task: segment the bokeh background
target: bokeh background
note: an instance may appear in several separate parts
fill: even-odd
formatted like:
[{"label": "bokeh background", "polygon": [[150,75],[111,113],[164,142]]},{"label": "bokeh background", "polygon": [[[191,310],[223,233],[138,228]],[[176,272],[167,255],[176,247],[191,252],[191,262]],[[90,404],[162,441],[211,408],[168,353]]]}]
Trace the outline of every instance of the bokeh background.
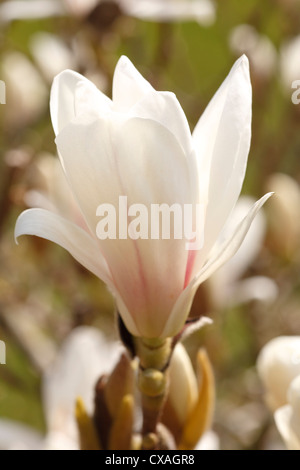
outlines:
[{"label": "bokeh background", "polygon": [[[18,246],[14,242],[14,224],[20,212],[31,205],[37,190],[45,191],[45,171],[41,171],[44,162],[56,153],[49,111],[49,94],[53,77],[65,68],[71,68],[85,75],[110,97],[113,72],[119,57],[125,53],[156,89],[173,91],[177,95],[192,129],[211,98],[228,73],[235,60],[244,52],[249,57],[253,92],[253,136],[243,194],[257,199],[270,190],[277,192],[264,208],[261,233],[250,257],[245,254],[245,262],[235,286],[230,288],[219,280],[205,282],[199,291],[192,312],[210,315],[215,323],[192,336],[186,345],[193,359],[200,344],[206,347],[215,371],[217,390],[217,403],[213,429],[218,433],[222,449],[256,449],[281,448],[282,444],[270,414],[264,403],[263,390],[255,368],[256,358],[263,345],[276,335],[300,335],[300,163],[300,104],[292,103],[292,83],[300,77],[300,0],[230,0],[213,2],[209,16],[201,19],[183,18],[167,21],[163,18],[136,17],[126,9],[126,2],[98,1],[91,2],[70,1],[52,2],[24,0],[0,2],[0,79],[6,83],[6,104],[0,104],[0,337],[7,344],[7,365],[0,365],[0,416],[28,424],[41,431],[46,429],[40,387],[42,374],[52,360],[59,345],[72,329],[79,325],[95,325],[113,336],[115,332],[113,300],[102,283],[76,263],[67,252],[52,243],[33,237],[22,237]],[[242,280],[263,276],[244,296]],[[219,291],[228,288],[223,296]]]}]

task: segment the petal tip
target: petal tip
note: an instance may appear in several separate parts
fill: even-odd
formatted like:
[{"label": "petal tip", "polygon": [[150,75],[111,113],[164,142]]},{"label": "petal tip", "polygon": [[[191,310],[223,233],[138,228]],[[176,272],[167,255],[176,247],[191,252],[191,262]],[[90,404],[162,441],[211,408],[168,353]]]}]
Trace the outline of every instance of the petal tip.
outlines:
[{"label": "petal tip", "polygon": [[246,65],[249,65],[249,60],[246,54],[242,54],[242,56],[240,58],[241,62]]},{"label": "petal tip", "polygon": [[265,199],[263,200],[267,201],[270,197],[274,195],[276,193],[273,191],[266,193],[264,197]]},{"label": "petal tip", "polygon": [[124,71],[128,66],[132,66],[132,63],[129,58],[125,55],[121,55],[118,61],[116,66],[116,70],[118,69],[122,69]]},{"label": "petal tip", "polygon": [[248,78],[250,69],[249,63],[249,59],[248,58],[244,53],[242,56],[237,59],[234,65],[232,70],[235,71],[241,70],[243,72],[247,75]]},{"label": "petal tip", "polygon": [[23,213],[27,211],[23,211],[18,217],[16,221],[14,232],[14,240],[17,246],[18,245],[19,245],[18,239],[22,234],[22,233],[20,229],[20,218],[21,218]]}]

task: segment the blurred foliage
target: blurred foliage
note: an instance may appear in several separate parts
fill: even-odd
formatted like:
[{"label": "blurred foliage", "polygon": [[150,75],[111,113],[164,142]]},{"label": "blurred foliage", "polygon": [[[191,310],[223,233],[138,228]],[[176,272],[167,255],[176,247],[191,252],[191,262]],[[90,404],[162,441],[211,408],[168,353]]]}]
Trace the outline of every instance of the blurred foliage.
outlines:
[{"label": "blurred foliage", "polygon": [[[54,138],[47,104],[26,120],[17,122],[7,117],[10,105],[8,88],[7,105],[0,105],[0,222],[1,244],[0,279],[0,336],[7,344],[7,366],[0,366],[0,415],[25,422],[43,431],[44,425],[40,388],[41,372],[10,320],[18,312],[26,311],[47,337],[58,346],[74,325],[90,324],[105,328],[111,335],[114,330],[114,306],[111,297],[102,283],[78,265],[65,251],[49,242],[31,237],[23,238],[19,246],[15,245],[13,235],[14,223],[19,213],[26,207],[23,198],[31,183],[31,169],[41,152],[47,151],[55,154]],[[42,76],[49,95],[50,86],[32,55],[32,39],[38,32],[48,32],[62,40],[76,58],[78,71],[89,76],[96,75],[104,85],[104,91],[110,95],[114,68],[120,55],[127,55],[144,76],[157,88],[173,91],[180,101],[192,128],[230,69],[237,56],[230,47],[229,38],[233,27],[246,23],[271,40],[278,54],[283,43],[299,33],[300,21],[300,6],[298,1],[252,0],[245,2],[238,0],[218,0],[215,24],[204,27],[195,22],[163,23],[144,21],[119,15],[109,24],[104,24],[94,11],[86,18],[66,17],[37,20],[17,20],[0,26],[0,79],[3,75],[1,66],[4,57],[16,52],[24,54]],[[267,444],[270,431],[269,418],[260,410],[263,402],[262,392],[254,367],[258,351],[267,340],[280,334],[300,334],[299,295],[299,253],[289,260],[268,246],[268,235],[259,257],[246,274],[262,274],[274,278],[279,288],[279,299],[265,312],[265,306],[255,302],[213,313],[215,323],[197,334],[188,346],[192,355],[200,343],[205,344],[215,368],[219,396],[215,427],[220,436],[223,448],[262,448]],[[243,192],[259,198],[264,192],[267,178],[275,172],[285,172],[300,181],[299,157],[300,153],[300,105],[296,106],[291,103],[291,90],[286,90],[282,85],[278,60],[273,74],[264,78],[251,66],[253,93],[253,135],[248,167]],[[257,422],[250,431],[234,427],[233,409],[249,404],[258,406]],[[253,416],[253,408],[245,411],[246,416]]]}]

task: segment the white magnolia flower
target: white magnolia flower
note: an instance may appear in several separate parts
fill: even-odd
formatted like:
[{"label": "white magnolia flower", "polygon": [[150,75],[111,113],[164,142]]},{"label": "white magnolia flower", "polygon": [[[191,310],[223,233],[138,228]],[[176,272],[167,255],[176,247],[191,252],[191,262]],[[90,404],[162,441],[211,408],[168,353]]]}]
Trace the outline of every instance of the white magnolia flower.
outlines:
[{"label": "white magnolia flower", "polygon": [[257,369],[265,389],[266,393],[266,401],[272,411],[287,403],[287,394],[291,381],[300,374],[300,336],[283,336],[277,337],[268,342],[263,348],[260,353],[257,360]]},{"label": "white magnolia flower", "polygon": [[120,344],[109,340],[99,331],[91,327],[78,327],[68,336],[63,345],[52,366],[48,368],[43,378],[42,394],[47,430],[47,434],[43,436],[27,426],[8,420],[0,419],[0,449],[61,450],[79,450],[79,439],[75,415],[75,403],[77,398],[81,397],[88,412],[93,413],[94,387],[96,382],[102,375],[111,371],[117,360],[122,349]]},{"label": "white magnolia flower", "polygon": [[[31,209],[22,213],[16,224],[15,235],[32,234],[54,241],[66,249],[82,264],[106,283],[115,296],[119,311],[129,331],[136,336],[164,338],[178,333],[186,321],[194,295],[199,285],[203,282],[238,250],[257,212],[271,194],[266,195],[255,204],[239,224],[218,244],[218,238],[239,196],[244,177],[250,143],[251,111],[251,89],[247,57],[239,59],[203,114],[192,135],[185,116],[174,94],[167,92],[157,92],[138,72],[125,56],[118,61],[114,76],[112,101],[90,82],[76,72],[66,71],[54,79],[50,106],[57,147],[65,174],[88,227],[87,230],[53,212],[41,209]],[[200,204],[205,215],[201,232],[203,245],[199,250],[186,249],[186,239],[111,239],[99,240],[97,236],[98,204],[108,203],[117,208],[120,195],[128,197],[128,205],[139,203],[150,209],[151,204],[190,204],[194,207]]]}]

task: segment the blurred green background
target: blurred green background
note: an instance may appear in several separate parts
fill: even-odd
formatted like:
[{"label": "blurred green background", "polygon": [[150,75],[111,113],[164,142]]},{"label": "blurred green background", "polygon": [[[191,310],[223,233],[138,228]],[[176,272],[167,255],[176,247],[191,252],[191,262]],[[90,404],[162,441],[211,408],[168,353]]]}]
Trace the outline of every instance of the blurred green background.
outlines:
[{"label": "blurred green background", "polygon": [[[69,14],[39,19],[15,19],[0,23],[0,78],[6,82],[6,105],[0,105],[0,231],[1,235],[0,282],[0,338],[7,344],[7,365],[0,365],[0,416],[22,421],[40,430],[45,429],[40,390],[41,373],[51,353],[75,326],[85,324],[94,325],[114,334],[114,304],[103,283],[79,266],[64,250],[49,242],[32,237],[23,237],[19,246],[15,245],[13,233],[16,218],[27,206],[24,197],[36,184],[36,164],[42,152],[56,153],[48,105],[53,71],[61,62],[90,78],[110,96],[114,68],[120,55],[125,54],[156,89],[173,91],[177,95],[192,129],[211,98],[228,73],[235,60],[244,52],[249,56],[253,94],[253,127],[252,141],[243,193],[259,199],[269,188],[269,179],[274,173],[282,172],[292,177],[299,186],[300,176],[300,106],[292,103],[291,80],[300,79],[300,46],[292,67],[296,75],[290,80],[284,59],[286,45],[300,34],[300,2],[296,0],[225,0],[215,1],[215,20],[208,26],[192,20],[171,22],[148,21],[124,15],[117,9],[110,11],[104,1],[87,15],[79,16]],[[218,397],[214,428],[220,436],[222,448],[241,449],[258,449],[275,446],[279,439],[263,401],[263,392],[255,371],[255,363],[258,352],[269,339],[282,334],[300,334],[300,263],[299,252],[300,240],[288,249],[273,237],[271,216],[266,205],[265,212],[267,223],[266,234],[258,255],[242,276],[263,275],[274,280],[278,289],[277,299],[268,304],[252,301],[242,305],[213,308],[203,292],[199,297],[203,313],[211,314],[216,322],[193,337],[188,346],[192,356],[199,345],[205,344],[215,370]],[[37,47],[45,38],[46,32],[63,45],[62,59],[53,55],[38,57]],[[38,78],[26,86],[28,64]],[[293,215],[297,226],[300,211]],[[16,78],[25,85],[19,90]]]}]

